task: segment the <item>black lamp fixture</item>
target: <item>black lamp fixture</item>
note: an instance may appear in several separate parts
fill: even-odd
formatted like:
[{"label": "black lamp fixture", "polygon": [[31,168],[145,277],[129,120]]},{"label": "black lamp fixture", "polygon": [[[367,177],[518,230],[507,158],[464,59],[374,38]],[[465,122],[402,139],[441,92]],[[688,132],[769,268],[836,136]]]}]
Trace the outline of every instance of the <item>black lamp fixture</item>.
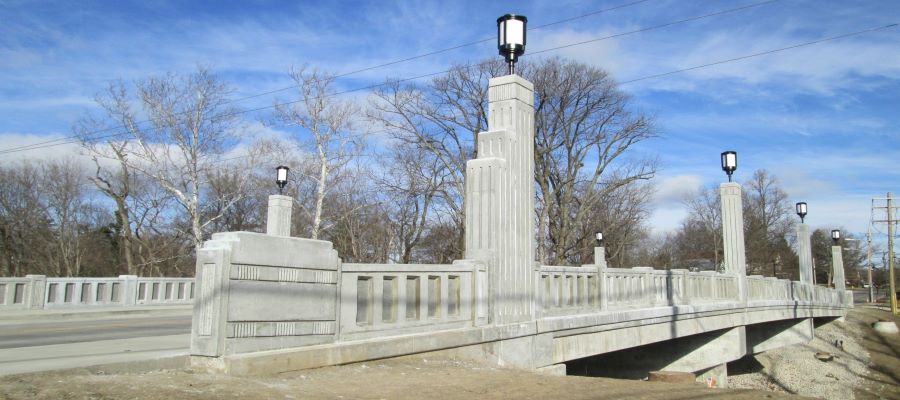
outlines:
[{"label": "black lamp fixture", "polygon": [[603,246],[603,233],[601,232],[597,232],[596,235],[596,239],[598,243],[598,246]]},{"label": "black lamp fixture", "polygon": [[518,57],[524,54],[526,42],[526,33],[527,17],[513,14],[507,14],[497,19],[498,33],[498,44],[499,54],[505,57],[505,59],[509,66],[509,75],[515,74],[515,63]]},{"label": "black lamp fixture", "polygon": [[831,231],[831,237],[836,246],[837,245],[841,238],[841,231],[838,229],[836,229]]},{"label": "black lamp fixture", "polygon": [[732,175],[736,169],[737,165],[737,157],[735,151],[726,151],[721,154],[721,164],[723,171],[725,171],[728,177],[728,181],[731,182],[732,180]]},{"label": "black lamp fixture", "polygon": [[286,185],[288,181],[288,175],[289,167],[282,165],[277,167],[276,168],[276,183],[279,188],[279,194],[283,194],[283,189]]},{"label": "black lamp fixture", "polygon": [[796,204],[796,211],[797,215],[801,217],[801,223],[804,223],[804,219],[807,214],[807,203],[805,202],[799,202],[797,203]]}]

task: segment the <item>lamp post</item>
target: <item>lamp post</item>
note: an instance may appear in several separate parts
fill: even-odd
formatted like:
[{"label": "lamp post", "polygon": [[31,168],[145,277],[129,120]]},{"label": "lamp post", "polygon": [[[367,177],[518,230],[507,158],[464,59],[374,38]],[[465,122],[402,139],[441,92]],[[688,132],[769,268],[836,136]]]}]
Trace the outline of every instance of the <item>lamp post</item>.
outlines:
[{"label": "lamp post", "polygon": [[732,175],[736,169],[737,165],[737,159],[736,152],[732,151],[726,151],[721,154],[721,164],[723,171],[725,171],[728,177],[728,181],[731,182],[732,180]]},{"label": "lamp post", "polygon": [[277,167],[276,168],[276,183],[279,189],[279,194],[283,194],[283,189],[286,185],[288,181],[288,177],[289,167],[282,165]]},{"label": "lamp post", "polygon": [[836,246],[839,242],[841,238],[841,231],[837,229],[831,231],[831,238]]},{"label": "lamp post", "polygon": [[505,57],[505,59],[509,66],[509,75],[515,74],[515,63],[518,57],[524,54],[526,42],[526,33],[527,17],[513,14],[506,14],[497,19],[498,31],[498,46],[499,54]]},{"label": "lamp post", "polygon": [[601,232],[597,232],[596,234],[596,238],[598,245],[599,246],[603,246],[603,233]]},{"label": "lamp post", "polygon": [[807,203],[805,202],[799,202],[797,203],[796,204],[796,211],[797,215],[801,218],[801,223],[804,223],[805,216],[807,215]]}]

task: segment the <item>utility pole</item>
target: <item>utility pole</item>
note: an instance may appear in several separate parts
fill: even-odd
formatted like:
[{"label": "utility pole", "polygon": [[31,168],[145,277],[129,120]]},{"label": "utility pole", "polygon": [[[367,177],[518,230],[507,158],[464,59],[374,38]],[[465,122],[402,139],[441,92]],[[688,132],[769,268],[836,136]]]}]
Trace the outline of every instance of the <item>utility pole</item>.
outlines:
[{"label": "utility pole", "polygon": [[869,303],[875,303],[875,291],[873,283],[873,275],[872,252],[871,223],[868,228],[867,237],[867,251],[868,273],[869,297]]},{"label": "utility pole", "polygon": [[890,291],[889,295],[891,300],[891,311],[893,315],[897,315],[898,313],[895,282],[894,261],[893,238],[893,224],[894,222],[892,218],[892,196],[889,191],[887,194],[887,199],[888,249],[888,262],[890,285]]},{"label": "utility pole", "polygon": [[[886,252],[887,259],[884,264],[888,268],[889,278],[889,292],[891,311],[893,315],[898,315],[898,307],[896,295],[895,270],[894,239],[894,225],[897,221],[894,220],[894,209],[892,193],[888,191],[886,199],[873,199],[873,203],[872,207],[873,215],[872,223],[887,223],[888,248]],[[886,220],[878,220],[874,219],[875,209],[886,209]],[[875,207],[875,200],[886,200],[886,207]]]}]

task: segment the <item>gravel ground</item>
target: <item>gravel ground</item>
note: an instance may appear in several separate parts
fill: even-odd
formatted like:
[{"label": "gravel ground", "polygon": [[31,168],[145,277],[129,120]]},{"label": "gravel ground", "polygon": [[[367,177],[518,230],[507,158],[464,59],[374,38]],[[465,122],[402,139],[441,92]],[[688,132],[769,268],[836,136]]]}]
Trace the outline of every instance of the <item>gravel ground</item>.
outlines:
[{"label": "gravel ground", "polygon": [[[817,398],[847,400],[856,398],[853,392],[865,384],[871,362],[870,354],[862,344],[865,333],[865,325],[859,323],[834,321],[817,327],[815,339],[808,344],[796,345],[778,349],[741,360],[729,365],[728,387],[770,390],[775,392],[796,394]],[[828,352],[834,356],[833,361],[824,362],[814,358],[815,352]]]}]

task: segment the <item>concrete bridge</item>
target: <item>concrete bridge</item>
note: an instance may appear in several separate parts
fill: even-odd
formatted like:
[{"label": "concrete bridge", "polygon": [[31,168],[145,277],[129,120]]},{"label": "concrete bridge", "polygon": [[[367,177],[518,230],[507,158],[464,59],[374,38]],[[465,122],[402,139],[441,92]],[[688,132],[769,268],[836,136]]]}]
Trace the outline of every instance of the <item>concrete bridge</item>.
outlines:
[{"label": "concrete bridge", "polygon": [[619,357],[620,364],[725,377],[725,363],[749,354],[812,339],[814,318],[841,318],[852,305],[852,296],[844,289],[839,247],[834,251],[836,290],[813,285],[808,225],[799,225],[800,282],[746,275],[740,185],[726,182],[721,186],[725,254],[724,273],[642,268],[608,268],[602,247],[596,247],[594,264],[578,266],[547,266],[534,263],[533,224],[533,85],[517,75],[491,79],[489,91],[489,131],[478,136],[478,158],[467,163],[466,216],[466,258],[447,265],[344,264],[329,242],[290,237],[291,198],[271,196],[267,234],[236,232],[214,234],[197,257],[197,292],[193,320],[191,351],[193,365],[236,374],[256,374],[349,363],[411,354],[435,352],[508,366],[565,373],[567,365],[582,368],[588,358],[662,342],[644,357]]}]

